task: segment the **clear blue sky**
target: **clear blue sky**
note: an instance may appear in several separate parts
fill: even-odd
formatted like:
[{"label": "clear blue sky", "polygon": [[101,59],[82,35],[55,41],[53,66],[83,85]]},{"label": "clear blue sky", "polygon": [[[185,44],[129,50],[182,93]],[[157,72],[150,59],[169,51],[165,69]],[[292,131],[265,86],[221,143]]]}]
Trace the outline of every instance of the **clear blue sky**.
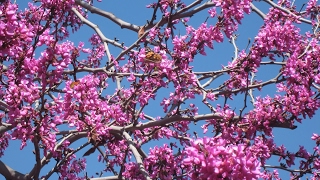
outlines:
[{"label": "clear blue sky", "polygon": [[[311,139],[312,133],[320,133],[320,126],[319,115],[317,115],[311,120],[304,120],[302,124],[299,124],[297,130],[275,129],[274,132],[275,140],[278,145],[284,144],[289,150],[294,152],[299,149],[299,145],[304,145],[311,153],[314,144]],[[153,11],[145,7],[150,1],[134,1],[116,0],[118,1],[103,0],[102,4],[95,2],[95,5],[101,9],[111,12],[118,17],[128,22],[138,25],[144,25],[151,16]],[[193,64],[195,66],[194,71],[218,70],[221,69],[221,65],[226,65],[231,59],[234,53],[233,47],[226,38],[223,43],[219,44],[215,43],[213,51],[207,49],[207,56],[197,55]],[[34,156],[32,152],[33,148],[32,142],[27,147],[21,151],[19,149],[20,141],[10,141],[10,145],[1,160],[14,169],[23,173],[29,172],[35,164]],[[95,15],[89,14],[89,20],[98,25],[107,38],[113,39],[115,37],[129,47],[137,38],[137,33],[126,29],[122,29],[118,26],[107,19]],[[251,38],[251,43],[257,33],[259,28],[263,23],[262,19],[256,14],[252,12],[250,16],[246,16],[239,27],[237,44],[240,50],[245,49],[248,42],[248,38]],[[168,97],[168,89],[159,93],[156,100],[151,102],[149,107],[144,111],[153,116],[163,116],[163,111],[159,104],[163,97]],[[89,45],[88,39],[95,32],[84,25],[80,31],[72,35],[69,40],[73,41],[76,45],[80,41],[85,42],[87,48]],[[87,158],[87,170],[89,176],[94,175],[105,167],[102,163],[97,163],[97,153]],[[257,79],[266,80],[275,76],[279,69],[267,66],[262,66],[259,70]],[[190,19],[191,24],[196,28],[208,17],[207,10],[205,10]],[[270,95],[272,98],[275,91],[275,87],[272,84],[261,91],[255,91],[256,96],[261,96]],[[239,98],[235,98],[235,102],[228,101],[232,108],[236,107],[239,110],[243,102],[241,95]],[[147,144],[143,149],[146,151],[151,147],[156,145],[161,146],[169,140],[162,140]],[[199,99],[195,101],[199,106],[199,113],[209,113],[209,110],[198,101],[202,97],[198,96]],[[269,7],[265,2],[255,2],[255,5],[260,8],[266,13]],[[45,175],[46,172],[54,166],[54,162],[51,162],[41,171],[41,175]],[[27,0],[17,0],[20,9],[25,9]],[[119,50],[110,46],[111,52],[114,56],[118,56]],[[201,131],[200,126],[201,122],[192,127],[192,131]],[[266,164],[275,165],[279,165],[276,159],[272,159]],[[226,77],[223,77],[212,84],[217,85],[223,81]],[[279,171],[281,173],[285,173],[281,177],[288,179],[289,175],[287,172]],[[302,31],[311,30],[309,26],[302,26]],[[77,157],[81,157],[87,149],[80,151]],[[74,148],[87,140],[84,140],[79,143],[73,143]],[[221,100],[211,104],[215,107],[217,103],[223,104]],[[295,3],[301,8],[302,0]],[[183,27],[180,31],[181,35],[186,31]],[[113,91],[116,86],[110,85],[111,90]],[[56,174],[50,179],[57,179]],[[183,1],[187,4],[193,1]],[[296,160],[296,165],[300,162]],[[211,19],[208,23],[213,22]],[[173,90],[169,89],[172,93]],[[4,177],[0,176],[0,179]]]}]

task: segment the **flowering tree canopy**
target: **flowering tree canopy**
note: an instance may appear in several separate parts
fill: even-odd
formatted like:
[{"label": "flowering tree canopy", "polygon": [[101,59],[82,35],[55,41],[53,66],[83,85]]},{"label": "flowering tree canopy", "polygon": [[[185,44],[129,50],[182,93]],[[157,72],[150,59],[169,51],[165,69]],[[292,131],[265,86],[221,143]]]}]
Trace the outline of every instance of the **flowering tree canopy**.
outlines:
[{"label": "flowering tree canopy", "polygon": [[[193,0],[159,0],[151,3],[143,1],[145,12],[140,25],[107,11],[99,0],[34,0],[23,7],[16,1],[0,0],[0,157],[7,155],[13,142],[19,142],[21,151],[29,147],[34,165],[24,167],[27,173],[18,171],[1,158],[0,163],[0,174],[7,179],[85,179],[100,180],[123,179],[195,179],[279,179],[285,170],[292,180],[303,177],[320,178],[320,135],[310,131],[309,139],[313,141],[313,148],[307,149],[301,143],[297,152],[275,142],[275,130],[279,129],[294,132],[309,118],[313,117],[319,108],[320,84],[320,29],[320,7],[315,0],[300,2],[292,0]],[[259,29],[249,40],[240,42],[242,21],[252,16],[259,18]],[[211,55],[223,43],[232,48],[226,59]],[[96,174],[89,171],[88,159],[93,159],[104,166],[100,169],[95,169]],[[128,32],[135,33],[132,41],[109,35]],[[101,29],[104,23],[119,26],[117,33]],[[75,36],[84,29],[90,37]],[[134,15],[134,9],[127,13],[128,18]],[[263,73],[269,74],[272,78],[264,78]],[[96,16],[105,21],[95,21]],[[268,67],[268,72],[262,69]]]}]

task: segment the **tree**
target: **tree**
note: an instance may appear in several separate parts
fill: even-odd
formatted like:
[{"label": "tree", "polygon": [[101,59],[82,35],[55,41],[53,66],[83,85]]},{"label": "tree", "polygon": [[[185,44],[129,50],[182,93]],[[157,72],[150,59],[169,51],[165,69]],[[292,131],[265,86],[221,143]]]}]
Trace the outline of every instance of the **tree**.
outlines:
[{"label": "tree", "polygon": [[[314,117],[319,107],[320,84],[319,5],[313,0],[298,2],[287,0],[272,1],[230,0],[193,1],[161,0],[152,3],[138,2],[143,5],[139,10],[129,9],[132,2],[120,1],[120,6],[110,7],[104,5],[111,3],[88,0],[35,0],[26,5],[21,2],[2,0],[0,4],[0,57],[1,61],[0,140],[0,172],[6,179],[91,179],[95,180],[124,179],[279,179],[287,172],[286,177],[297,179],[304,177],[320,178],[319,152],[320,137],[316,132],[304,131],[313,143],[309,149],[302,143],[296,151],[276,142],[285,133],[289,137],[303,127],[308,118]],[[8,152],[14,142],[19,142],[21,150],[26,150],[34,161],[31,166],[25,166],[26,173],[18,171],[3,157],[16,155]],[[126,16],[121,18],[109,10],[123,9]],[[91,168],[98,165],[87,164],[89,160],[99,161],[101,169]],[[119,38],[122,33],[128,33],[127,39]],[[126,20],[136,18],[133,23]],[[248,25],[242,25],[249,18]]]}]

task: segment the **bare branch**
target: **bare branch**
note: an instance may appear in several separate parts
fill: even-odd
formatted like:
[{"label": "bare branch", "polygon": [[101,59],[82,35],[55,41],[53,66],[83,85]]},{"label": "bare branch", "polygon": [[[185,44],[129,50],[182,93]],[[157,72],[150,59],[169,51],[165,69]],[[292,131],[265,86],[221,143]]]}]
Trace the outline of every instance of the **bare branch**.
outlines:
[{"label": "bare branch", "polygon": [[214,3],[213,3],[209,1],[195,8],[194,9],[184,13],[184,9],[183,9],[179,11],[175,14],[174,14],[172,18],[174,19],[172,20],[177,19],[183,18],[187,17],[190,17],[199,12],[210,7],[212,7],[216,4]]},{"label": "bare branch", "polygon": [[250,4],[252,11],[257,13],[262,19],[265,19],[266,17],[266,15],[259,9],[255,6],[253,5],[255,4],[251,3]]},{"label": "bare branch", "polygon": [[111,176],[107,177],[103,177],[95,178],[90,178],[90,180],[126,180],[124,178],[118,179],[121,177],[117,176]]},{"label": "bare branch", "polygon": [[127,141],[129,145],[129,147],[133,154],[136,160],[139,167],[140,171],[145,178],[145,179],[150,180],[151,180],[151,179],[148,173],[145,169],[143,165],[143,160],[142,162],[141,156],[134,145],[134,144],[130,136],[127,132],[124,131],[123,134]]},{"label": "bare branch", "polygon": [[[72,8],[72,10],[77,16],[81,21],[93,29],[98,35],[101,39],[101,41],[109,43],[113,45],[122,49],[123,49],[123,46],[119,43],[114,40],[109,39],[104,36],[104,35],[98,27],[99,26],[95,24],[83,17],[77,10],[78,9]],[[110,58],[109,55],[108,58]],[[81,2],[83,2],[82,0]]]},{"label": "bare branch", "polygon": [[5,132],[10,130],[14,128],[15,127],[10,124],[4,123],[2,121],[1,125],[2,124],[0,127],[0,134],[6,133]]},{"label": "bare branch", "polygon": [[14,170],[5,164],[0,160],[0,174],[1,174],[8,180],[27,180],[29,176],[28,174],[25,175],[19,172]]},{"label": "bare branch", "polygon": [[57,171],[60,166],[71,156],[85,147],[91,143],[88,142],[84,143],[84,144],[80,146],[76,149],[69,153],[57,164],[50,170],[44,178],[41,178],[44,180],[49,179],[52,174],[56,171]]},{"label": "bare branch", "polygon": [[34,167],[35,171],[34,170],[34,174],[32,178],[36,180],[38,180],[39,175],[41,168],[40,154],[39,143],[40,140],[39,137],[38,138],[36,134],[33,140],[34,142],[35,153],[36,163]]},{"label": "bare branch", "polygon": [[100,15],[109,19],[120,26],[122,28],[124,28],[129,29],[133,31],[138,32],[139,28],[139,26],[129,23],[120,19],[113,14],[102,10],[91,5],[81,0],[75,0],[76,4],[77,4],[93,13]]},{"label": "bare branch", "polygon": [[265,2],[271,5],[271,6],[276,8],[284,12],[286,12],[286,13],[294,16],[301,21],[306,23],[308,24],[312,24],[312,23],[311,21],[300,17],[294,14],[290,11],[289,10],[282,7],[274,3],[273,1],[269,0],[264,0]]},{"label": "bare branch", "polygon": [[298,169],[300,170],[289,169],[285,167],[279,166],[265,165],[262,167],[269,168],[273,168],[280,169],[290,172],[300,172],[313,174],[310,172],[307,171],[309,170],[302,170]]},{"label": "bare branch", "polygon": [[[87,132],[80,132],[72,134],[65,139],[66,141],[67,139],[70,143],[71,144],[76,141],[87,136]],[[43,157],[41,161],[41,168],[43,168],[43,166],[44,166],[49,162],[52,157],[52,152],[50,152],[46,155],[48,156]],[[32,176],[35,172],[36,170],[35,166],[30,172],[29,174]],[[62,143],[61,141],[58,145],[56,145],[55,149],[56,149],[63,144]]]},{"label": "bare branch", "polygon": [[[213,119],[223,119],[223,117],[218,114],[214,114],[216,113],[212,114],[208,114],[193,116],[195,117],[177,115],[160,120],[156,121],[151,121],[143,124],[139,124],[135,126],[131,125],[129,125],[123,128],[127,131],[141,130],[145,128],[160,126],[162,126],[166,124],[171,123],[178,121],[195,121]],[[120,128],[115,128],[118,129]],[[111,127],[112,129],[112,126]]]}]

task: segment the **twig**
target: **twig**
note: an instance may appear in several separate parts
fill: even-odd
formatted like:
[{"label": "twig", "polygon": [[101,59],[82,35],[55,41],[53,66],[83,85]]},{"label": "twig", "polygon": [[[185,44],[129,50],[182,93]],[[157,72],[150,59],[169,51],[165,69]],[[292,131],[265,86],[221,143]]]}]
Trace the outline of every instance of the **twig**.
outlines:
[{"label": "twig", "polygon": [[291,15],[295,17],[301,21],[308,24],[312,24],[312,23],[311,21],[298,16],[293,13],[287,9],[284,8],[276,4],[270,0],[264,0],[265,2],[269,4],[275,8],[276,8],[284,12],[286,12],[286,13]]},{"label": "twig", "polygon": [[[111,44],[122,49],[125,48],[122,45],[114,40],[113,40],[106,38],[99,28],[98,25],[95,24],[83,17],[77,9],[73,8],[72,9],[72,10],[81,21],[90,27],[97,33],[100,38],[102,42],[106,42]],[[110,58],[110,56],[107,57]]]},{"label": "twig", "polygon": [[43,180],[47,180],[66,160],[68,158],[85,147],[91,143],[87,142],[85,143],[77,148],[77,149],[69,153],[54,167],[50,170],[44,178],[41,179]]},{"label": "twig", "polygon": [[109,19],[120,26],[122,28],[124,28],[132,30],[138,32],[139,28],[139,26],[129,23],[121,19],[120,19],[113,14],[102,10],[93,6],[89,4],[84,1],[80,0],[75,0],[76,4],[77,4],[93,13],[100,15]]},{"label": "twig", "polygon": [[140,171],[145,178],[145,179],[150,180],[151,180],[151,179],[148,173],[145,169],[143,165],[143,160],[142,162],[141,156],[134,145],[134,144],[130,136],[127,132],[124,131],[123,134],[129,145],[129,147],[133,154],[136,160],[139,167]]},{"label": "twig", "polygon": [[262,19],[266,19],[266,15],[259,9],[255,6],[254,5],[253,3],[250,3],[251,8],[253,12],[256,12]]}]

